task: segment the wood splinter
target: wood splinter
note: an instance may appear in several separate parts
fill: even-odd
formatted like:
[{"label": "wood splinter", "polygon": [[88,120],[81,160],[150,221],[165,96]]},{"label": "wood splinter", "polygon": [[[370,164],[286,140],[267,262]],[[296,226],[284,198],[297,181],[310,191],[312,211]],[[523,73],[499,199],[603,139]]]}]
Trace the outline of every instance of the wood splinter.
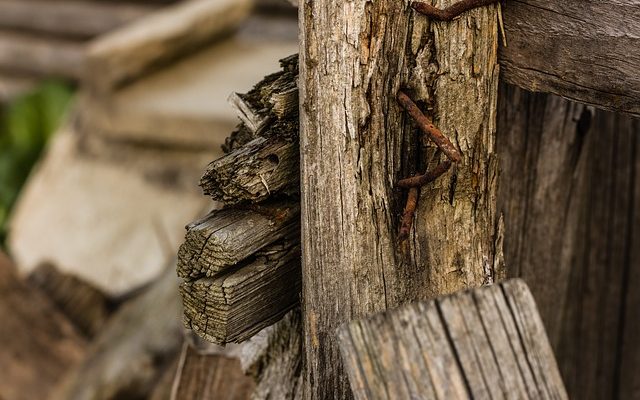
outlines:
[{"label": "wood splinter", "polygon": [[444,9],[440,9],[424,2],[412,2],[411,7],[418,12],[429,17],[429,18],[440,21],[451,21],[463,13],[472,9],[492,4],[498,2],[498,0],[462,0]]}]

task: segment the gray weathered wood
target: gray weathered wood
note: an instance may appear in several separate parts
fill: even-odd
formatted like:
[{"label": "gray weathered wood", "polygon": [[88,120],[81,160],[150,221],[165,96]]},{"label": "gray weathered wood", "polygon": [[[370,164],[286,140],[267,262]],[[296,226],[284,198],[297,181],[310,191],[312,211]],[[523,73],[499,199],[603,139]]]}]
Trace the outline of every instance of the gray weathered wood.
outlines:
[{"label": "gray weathered wood", "polygon": [[640,5],[639,1],[595,0],[573,0],[565,1],[543,0],[518,0],[506,2],[502,9],[507,46],[501,48],[500,61],[504,79],[508,82],[530,90],[554,93],[575,101],[592,104],[606,109],[626,112],[640,116],[640,26]]},{"label": "gray weathered wood", "polygon": [[179,352],[182,341],[182,330],[180,324],[180,304],[178,296],[178,286],[174,268],[167,268],[161,277],[144,293],[122,306],[113,316],[88,349],[88,355],[80,365],[66,377],[64,387],[51,398],[55,400],[105,400],[119,398],[146,398],[174,356]]},{"label": "gray weathered wood", "polygon": [[151,12],[158,7],[139,4],[113,3],[71,0],[58,0],[54,1],[40,0],[0,0],[0,26],[4,28],[26,30],[55,35],[88,38],[102,34]]},{"label": "gray weathered wood", "polygon": [[26,34],[0,30],[0,69],[14,73],[29,75],[65,78],[77,80],[81,78],[84,71],[84,53],[85,47],[83,43],[70,40],[40,37]]},{"label": "gray weathered wood", "polygon": [[299,147],[298,142],[276,136],[268,137],[258,137],[235,151],[212,162],[207,168],[200,182],[205,194],[210,196],[215,200],[233,204],[245,201],[257,202],[262,201],[274,194],[283,192],[288,194],[299,193]]},{"label": "gray weathered wood", "polygon": [[[497,58],[498,34],[497,5],[474,10],[451,22],[433,22],[412,12],[405,2],[356,3],[323,1],[301,1],[300,107],[303,276],[303,315],[305,338],[305,399],[347,398],[350,393],[333,333],[338,325],[348,320],[403,303],[490,282],[502,275],[496,236],[495,201],[497,170],[494,147],[498,71]],[[396,247],[396,231],[406,193],[393,189],[397,180],[433,167],[440,157],[430,142],[415,156],[421,146],[416,131],[395,101],[398,88],[408,89],[430,117],[464,155],[461,164],[422,190],[414,226],[403,255]],[[458,0],[436,2],[441,7]]]},{"label": "gray weathered wood", "polygon": [[290,234],[299,230],[299,204],[292,201],[281,201],[265,205],[249,206],[234,209],[230,208],[214,211],[205,217],[188,225],[185,240],[178,252],[178,262],[177,271],[180,278],[194,279],[213,276],[221,271],[229,268],[244,260],[266,246]]},{"label": "gray weathered wood", "polygon": [[185,326],[208,341],[221,345],[232,342],[242,342],[261,330],[277,321],[298,303],[301,284],[299,231],[295,231],[291,237],[265,248],[252,256],[251,260],[243,263],[231,271],[212,278],[203,278],[193,281],[186,281],[181,284],[180,289],[183,300]]},{"label": "gray weathered wood", "polygon": [[4,253],[0,252],[0,347],[0,398],[10,400],[45,399],[58,385],[68,370],[80,363],[86,352],[86,342],[73,325],[40,290],[18,278],[14,266]]},{"label": "gray weathered wood", "polygon": [[461,292],[424,303],[416,303],[363,320],[353,322],[339,330],[340,344],[355,399],[410,399],[418,398],[441,399],[507,398],[530,399],[568,399],[561,377],[533,298],[526,285],[519,279],[492,286]]},{"label": "gray weathered wood", "polygon": [[55,266],[49,263],[43,263],[28,275],[29,282],[38,287],[51,298],[56,305],[76,326],[82,333],[89,337],[93,337],[99,332],[110,316],[110,305],[104,293],[88,283],[73,275],[60,272]]},{"label": "gray weathered wood", "polygon": [[91,89],[99,93],[103,93],[132,81],[158,67],[197,49],[228,33],[237,27],[248,15],[251,4],[251,0],[190,0],[168,7],[106,35],[102,36],[89,46],[87,58],[87,83]]}]

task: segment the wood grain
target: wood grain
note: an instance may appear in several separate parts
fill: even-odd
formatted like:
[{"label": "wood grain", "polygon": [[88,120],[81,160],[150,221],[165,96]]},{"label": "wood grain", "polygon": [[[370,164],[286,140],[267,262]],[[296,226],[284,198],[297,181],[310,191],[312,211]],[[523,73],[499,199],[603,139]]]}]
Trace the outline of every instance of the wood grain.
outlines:
[{"label": "wood grain", "polygon": [[350,323],[338,331],[341,348],[355,399],[415,399],[419,398],[442,399],[505,398],[532,399],[568,399],[541,320],[531,293],[522,281],[514,280],[496,285],[458,293],[424,303],[417,303]]},{"label": "wood grain", "polygon": [[[375,2],[357,3],[308,0],[300,3],[301,52],[300,57],[300,92],[303,279],[303,315],[305,338],[305,399],[349,398],[350,394],[333,332],[343,322],[415,299],[422,299],[489,282],[502,275],[495,245],[495,201],[497,170],[494,149],[495,121],[498,75],[497,55],[498,37],[497,6],[476,9],[450,23],[431,23],[426,17],[414,14],[405,2]],[[441,157],[429,142],[422,148],[417,132],[395,101],[397,90],[406,89],[464,156],[460,165],[421,192],[419,207],[406,252],[397,251],[395,238],[405,193],[394,188],[396,181],[433,167]],[[438,6],[448,6],[455,1],[437,1]]]},{"label": "wood grain", "polygon": [[595,105],[602,108],[629,113],[640,117],[640,54],[637,50],[640,46],[640,4],[636,1],[623,1],[573,0],[560,2],[552,0],[515,0],[506,2],[502,9],[507,43],[500,51],[500,61],[504,79],[508,82],[529,90],[554,93],[572,100]]}]

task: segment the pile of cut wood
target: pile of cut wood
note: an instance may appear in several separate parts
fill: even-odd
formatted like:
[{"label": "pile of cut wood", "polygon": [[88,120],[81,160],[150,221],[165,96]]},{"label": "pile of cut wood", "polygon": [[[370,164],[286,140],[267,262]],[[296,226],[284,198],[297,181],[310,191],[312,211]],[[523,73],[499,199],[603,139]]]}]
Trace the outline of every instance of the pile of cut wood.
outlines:
[{"label": "pile of cut wood", "polygon": [[200,182],[205,193],[226,206],[188,225],[186,239],[178,253],[178,275],[184,280],[179,289],[183,297],[185,324],[196,333],[209,341],[219,344],[244,341],[281,318],[298,303],[301,282],[300,253],[298,125],[297,56],[291,56],[281,61],[282,70],[267,77],[246,94],[233,94],[230,99],[242,122],[227,140],[225,148],[226,155],[209,164]]}]

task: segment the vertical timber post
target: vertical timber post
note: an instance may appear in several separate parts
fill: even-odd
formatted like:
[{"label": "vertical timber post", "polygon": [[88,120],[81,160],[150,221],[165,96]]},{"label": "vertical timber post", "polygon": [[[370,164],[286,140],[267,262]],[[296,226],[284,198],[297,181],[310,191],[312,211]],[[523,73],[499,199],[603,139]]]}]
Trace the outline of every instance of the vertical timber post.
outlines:
[{"label": "vertical timber post", "polygon": [[[502,275],[500,243],[495,212],[497,167],[494,149],[497,85],[498,5],[493,5],[470,11],[452,22],[433,22],[411,10],[409,1],[368,1],[302,0],[300,6],[301,49],[300,53],[302,233],[303,259],[304,399],[340,399],[352,397],[337,345],[336,328],[346,321],[407,302],[487,283]],[[430,142],[419,140],[414,126],[395,101],[398,89],[408,90],[424,111],[463,154],[463,161],[437,181],[422,188],[413,230],[403,251],[397,246],[396,237],[406,192],[394,187],[397,180],[433,167],[441,156]],[[434,4],[442,8],[457,0],[439,0]]]}]

